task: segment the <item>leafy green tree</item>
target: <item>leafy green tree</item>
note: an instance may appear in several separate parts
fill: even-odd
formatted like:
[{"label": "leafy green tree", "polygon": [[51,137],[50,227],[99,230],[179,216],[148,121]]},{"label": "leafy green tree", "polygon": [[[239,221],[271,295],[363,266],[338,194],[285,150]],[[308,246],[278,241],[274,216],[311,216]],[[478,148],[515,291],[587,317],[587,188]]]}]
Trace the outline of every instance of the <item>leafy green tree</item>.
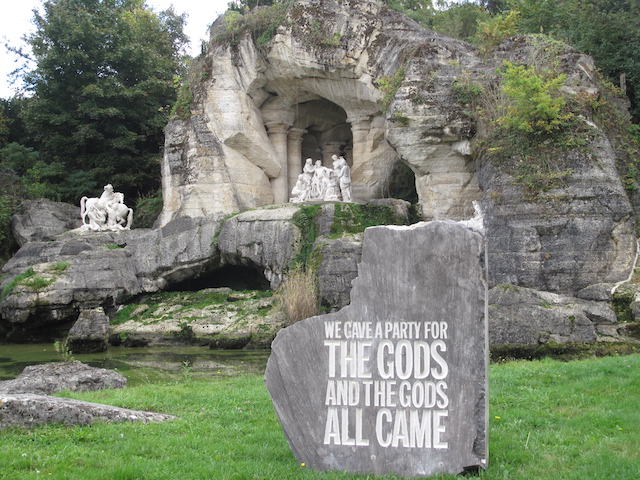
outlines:
[{"label": "leafy green tree", "polygon": [[445,35],[467,41],[471,42],[476,35],[479,23],[489,21],[490,14],[482,7],[470,2],[465,2],[460,4],[453,4],[447,9],[435,12],[433,16],[432,23],[433,29]]},{"label": "leafy green tree", "polygon": [[433,2],[430,0],[385,0],[384,2],[389,8],[404,13],[411,18],[426,28],[430,28],[434,11]]},{"label": "leafy green tree", "polygon": [[185,37],[183,31],[184,17],[170,10],[156,14],[146,6],[143,0],[44,0],[44,13],[35,13],[36,31],[27,38],[37,64],[34,70],[25,74],[24,80],[35,96],[27,105],[24,117],[27,127],[33,132],[41,146],[42,160],[51,166],[60,165],[65,169],[60,190],[63,200],[76,201],[68,187],[67,179],[74,178],[87,188],[110,181],[128,196],[155,190],[159,182],[159,152],[164,139],[163,131],[171,106],[177,96],[174,78],[183,69]]},{"label": "leafy green tree", "polygon": [[512,0],[512,6],[520,12],[519,30],[523,33],[536,33],[543,32],[560,38],[580,50],[592,56],[596,62],[597,67],[615,84],[619,83],[620,74],[625,74],[627,83],[627,93],[631,101],[633,117],[636,123],[640,122],[640,2],[636,0]]},{"label": "leafy green tree", "polygon": [[32,147],[36,146],[32,135],[29,134],[22,118],[22,115],[27,103],[32,99],[19,96],[14,96],[13,98],[7,99],[0,99],[0,107],[6,120],[7,132],[6,143],[11,143],[15,142]]},{"label": "leafy green tree", "polygon": [[0,148],[6,144],[9,133],[10,120],[5,114],[5,106],[0,102]]},{"label": "leafy green tree", "polygon": [[567,75],[553,75],[549,70],[539,75],[533,67],[526,67],[522,65],[514,65],[509,62],[505,62],[502,89],[510,101],[506,115],[498,119],[498,123],[508,129],[513,129],[535,134],[549,134],[562,128],[573,116],[570,112],[565,111],[566,102],[560,94],[560,88],[565,80]]},{"label": "leafy green tree", "polygon": [[268,6],[273,4],[275,2],[272,0],[239,0],[237,1],[233,1],[228,3],[228,9],[234,11],[241,13],[245,13],[249,11],[257,6]]}]

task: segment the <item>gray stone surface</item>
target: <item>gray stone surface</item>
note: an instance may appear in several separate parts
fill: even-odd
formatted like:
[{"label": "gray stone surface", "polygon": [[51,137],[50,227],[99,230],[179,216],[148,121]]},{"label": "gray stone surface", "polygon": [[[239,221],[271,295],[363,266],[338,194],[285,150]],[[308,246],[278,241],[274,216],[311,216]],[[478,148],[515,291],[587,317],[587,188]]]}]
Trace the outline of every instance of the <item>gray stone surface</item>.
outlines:
[{"label": "gray stone surface", "polygon": [[219,235],[217,244],[220,254],[222,264],[253,266],[261,270],[273,288],[278,288],[291,261],[299,251],[301,238],[300,229],[293,224],[293,217],[300,207],[293,206],[244,212],[229,219],[223,225]]},{"label": "gray stone surface", "polygon": [[487,439],[487,396],[486,289],[483,237],[456,223],[432,222],[406,227],[374,227],[366,230],[362,258],[351,296],[351,304],[338,312],[305,320],[281,330],[274,341],[265,380],[286,437],[298,461],[314,469],[408,476],[429,476],[441,472],[458,473],[467,468],[486,465],[488,452]]},{"label": "gray stone surface", "polygon": [[579,342],[589,343],[597,341],[599,332],[608,337],[615,336],[615,329],[603,329],[597,327],[614,326],[617,322],[616,315],[608,304],[510,285],[499,285],[489,290],[489,321],[490,341],[491,345],[518,345],[522,344],[535,345],[552,342],[558,343]]},{"label": "gray stone surface", "polygon": [[317,273],[319,295],[323,306],[332,309],[339,309],[349,304],[352,281],[357,277],[358,267],[362,252],[362,234],[356,234],[334,239],[327,237],[320,237],[315,241],[313,249],[315,254],[320,255],[321,261]]},{"label": "gray stone surface", "polygon": [[78,319],[70,330],[66,341],[68,349],[73,353],[93,353],[106,351],[108,346],[109,332],[109,319],[102,308],[81,311]]},{"label": "gray stone surface", "polygon": [[106,389],[124,388],[127,382],[126,378],[113,370],[91,367],[78,361],[73,362],[51,363],[26,367],[20,375],[14,379],[0,382],[0,393],[7,394],[20,394],[29,393],[45,395],[66,390],[75,391],[92,391]]},{"label": "gray stone surface", "polygon": [[68,425],[89,425],[96,421],[109,422],[141,422],[146,423],[167,421],[177,417],[161,413],[140,411],[64,398],[33,394],[8,394],[0,393],[0,430],[11,427],[26,428],[38,425],[57,423]]},{"label": "gray stone surface", "polygon": [[34,272],[33,278],[44,280],[42,287],[32,288],[27,281],[14,283],[1,305],[2,319],[17,328],[31,329],[55,324],[76,322],[80,310],[102,307],[105,311],[114,310],[128,299],[140,294],[156,292],[170,284],[197,276],[211,266],[215,250],[214,239],[222,220],[219,216],[195,219],[184,217],[171,222],[158,230],[138,229],[132,231],[87,233],[74,230],[58,236],[51,242],[30,242],[24,245],[2,269],[4,276],[0,284],[0,288],[4,288],[17,277],[31,268]]},{"label": "gray stone surface", "polygon": [[19,208],[12,218],[12,233],[19,246],[31,241],[46,241],[53,240],[57,235],[81,226],[81,220],[79,216],[80,207],[69,204],[43,199],[27,200],[22,202]]}]

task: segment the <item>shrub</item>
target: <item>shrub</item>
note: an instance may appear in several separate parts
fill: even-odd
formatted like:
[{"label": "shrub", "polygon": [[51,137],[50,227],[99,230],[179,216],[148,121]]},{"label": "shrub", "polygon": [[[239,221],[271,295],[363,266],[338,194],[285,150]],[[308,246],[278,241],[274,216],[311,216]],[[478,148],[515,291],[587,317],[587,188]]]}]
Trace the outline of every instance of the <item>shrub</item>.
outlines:
[{"label": "shrub", "polygon": [[481,53],[485,54],[496,47],[506,39],[516,34],[519,21],[520,21],[520,12],[517,10],[513,10],[508,13],[495,16],[484,22],[480,22],[477,28],[475,39],[475,43],[481,46]]},{"label": "shrub", "polygon": [[381,77],[375,82],[380,90],[383,92],[384,96],[381,101],[382,111],[384,114],[393,100],[398,90],[404,79],[406,71],[405,68],[401,68],[394,73],[394,75]]},{"label": "shrub", "polygon": [[505,69],[503,73],[502,91],[506,94],[509,103],[506,110],[506,115],[502,116],[497,119],[498,124],[507,128],[536,134],[543,133],[549,134],[560,129],[573,118],[573,114],[565,110],[566,103],[559,90],[566,78],[565,74],[555,75],[546,69],[542,74],[538,74],[533,66],[514,65],[509,62],[505,62]]}]

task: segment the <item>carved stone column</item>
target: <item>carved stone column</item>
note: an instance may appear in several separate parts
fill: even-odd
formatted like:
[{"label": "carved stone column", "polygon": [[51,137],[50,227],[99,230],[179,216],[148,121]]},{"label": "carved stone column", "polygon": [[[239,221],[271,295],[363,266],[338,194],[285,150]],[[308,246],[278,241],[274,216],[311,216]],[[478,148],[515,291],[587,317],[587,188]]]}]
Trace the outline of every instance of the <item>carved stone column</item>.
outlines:
[{"label": "carved stone column", "polygon": [[341,148],[343,144],[342,142],[325,142],[321,147],[323,158],[323,165],[327,167],[331,168],[333,163],[332,156],[336,155],[340,156]]},{"label": "carved stone column", "polygon": [[271,179],[271,183],[274,199],[274,203],[288,203],[289,197],[287,158],[288,136],[289,125],[280,123],[266,125],[269,138],[277,154],[281,166],[281,170],[279,176]]},{"label": "carved stone column", "polygon": [[368,150],[367,137],[371,128],[371,120],[367,117],[365,118],[357,118],[350,121],[352,126],[351,128],[353,141],[352,160],[352,167],[356,168],[366,160],[370,152]]},{"label": "carved stone column", "polygon": [[302,173],[302,153],[301,149],[303,137],[307,130],[299,128],[293,127],[288,130],[287,154],[288,164],[288,196],[298,180],[298,176]]}]

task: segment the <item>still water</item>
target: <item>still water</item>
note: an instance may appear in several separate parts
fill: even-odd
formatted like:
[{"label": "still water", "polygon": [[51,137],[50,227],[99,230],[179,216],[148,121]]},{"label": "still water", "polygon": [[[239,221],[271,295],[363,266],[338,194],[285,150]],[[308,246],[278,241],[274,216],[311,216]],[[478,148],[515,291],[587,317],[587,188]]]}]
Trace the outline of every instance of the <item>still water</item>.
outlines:
[{"label": "still water", "polygon": [[[186,375],[195,377],[228,376],[247,374],[264,374],[270,350],[211,350],[206,347],[139,348],[117,347],[110,347],[106,352],[91,354],[74,354],[73,358],[91,366],[113,369],[127,377],[129,385],[152,382],[167,381]],[[31,344],[29,345],[0,345],[0,381],[14,378],[19,375],[26,366],[61,361],[52,344]]]}]

